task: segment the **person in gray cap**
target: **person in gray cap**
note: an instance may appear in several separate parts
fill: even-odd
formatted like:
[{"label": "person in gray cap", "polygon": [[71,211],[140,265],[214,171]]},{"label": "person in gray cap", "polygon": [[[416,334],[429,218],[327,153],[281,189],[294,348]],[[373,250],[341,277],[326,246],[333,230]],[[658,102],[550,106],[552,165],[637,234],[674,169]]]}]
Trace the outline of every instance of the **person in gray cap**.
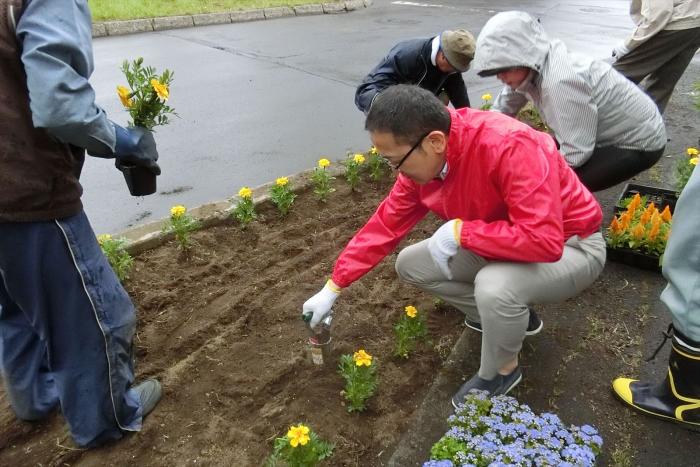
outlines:
[{"label": "person in gray cap", "polygon": [[496,14],[485,24],[478,37],[474,63],[475,71],[481,76],[496,76],[506,85],[494,102],[492,109],[513,116],[530,100],[553,132],[560,146],[560,152],[589,190],[598,191],[614,186],[651,167],[660,159],[666,144],[665,127],[660,113],[653,101],[646,94],[607,63],[569,52],[562,41],[549,38],[538,21],[525,12],[511,11]]},{"label": "person in gray cap", "polygon": [[436,37],[411,39],[400,42],[391,49],[388,54],[363,80],[356,90],[355,104],[362,111],[367,114],[375,98],[387,87],[398,84],[415,84],[441,98],[446,105],[450,101],[454,108],[470,107],[470,103],[466,86],[461,74],[467,70],[474,56],[475,42],[473,35],[465,29],[446,30]]}]

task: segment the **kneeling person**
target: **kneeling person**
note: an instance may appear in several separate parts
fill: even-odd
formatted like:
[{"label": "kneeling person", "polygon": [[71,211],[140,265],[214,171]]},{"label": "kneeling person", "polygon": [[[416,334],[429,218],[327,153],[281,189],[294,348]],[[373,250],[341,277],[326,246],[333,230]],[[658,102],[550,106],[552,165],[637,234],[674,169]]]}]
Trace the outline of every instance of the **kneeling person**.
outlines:
[{"label": "kneeling person", "polygon": [[366,224],[357,232],[339,256],[326,286],[303,304],[303,313],[313,328],[327,316],[342,289],[350,285],[378,264],[430,210],[446,221],[431,237],[401,250],[396,263],[397,274],[403,280],[433,294],[461,310],[483,330],[480,370],[456,394],[452,403],[459,403],[470,389],[484,389],[494,395],[508,393],[522,378],[517,358],[528,328],[530,304],[563,301],[590,286],[604,268],[605,244],[599,231],[602,217],[601,207],[564,161],[550,137],[500,113],[468,109],[447,109],[434,95],[415,86],[399,85],[386,89],[374,102],[365,125],[376,148],[398,173],[395,185]]}]

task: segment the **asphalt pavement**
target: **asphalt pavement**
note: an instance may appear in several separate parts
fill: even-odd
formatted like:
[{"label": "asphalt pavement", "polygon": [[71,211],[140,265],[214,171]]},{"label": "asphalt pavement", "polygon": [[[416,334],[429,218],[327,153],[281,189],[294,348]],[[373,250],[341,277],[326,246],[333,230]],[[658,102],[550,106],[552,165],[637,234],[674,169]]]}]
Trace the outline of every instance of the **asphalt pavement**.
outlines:
[{"label": "asphalt pavement", "polygon": [[[121,107],[114,88],[125,81],[119,69],[122,60],[140,57],[159,70],[168,68],[176,72],[170,102],[179,115],[170,125],[156,129],[162,171],[157,194],[141,198],[131,198],[121,175],[108,160],[88,158],[82,177],[85,208],[97,233],[114,233],[131,226],[167,216],[170,205],[194,206],[226,198],[236,193],[241,186],[257,186],[275,178],[313,167],[321,156],[337,161],[349,152],[366,150],[370,143],[363,129],[364,115],[354,107],[354,91],[357,84],[394,43],[406,38],[431,36],[443,30],[463,27],[477,34],[486,20],[499,11],[522,9],[540,18],[550,35],[562,39],[570,49],[596,57],[608,57],[613,46],[630,32],[633,25],[628,15],[628,0],[569,1],[475,1],[453,0],[434,3],[378,0],[371,7],[344,14],[296,17],[100,38],[94,40],[96,68],[91,80],[99,103],[117,123],[126,124],[129,116]],[[470,70],[464,76],[474,106],[485,91],[496,95],[501,87],[495,78],[483,79]]]}]

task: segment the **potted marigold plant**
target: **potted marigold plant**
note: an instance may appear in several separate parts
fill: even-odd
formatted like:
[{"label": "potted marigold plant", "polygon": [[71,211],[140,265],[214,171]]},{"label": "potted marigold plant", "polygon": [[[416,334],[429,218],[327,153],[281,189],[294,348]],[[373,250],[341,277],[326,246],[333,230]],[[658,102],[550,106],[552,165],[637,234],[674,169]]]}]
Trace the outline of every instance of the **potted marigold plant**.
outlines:
[{"label": "potted marigold plant", "polygon": [[659,270],[668,238],[671,232],[672,214],[671,207],[667,205],[660,210],[653,202],[648,202],[648,198],[637,193],[633,197],[622,199],[621,203],[626,209],[614,216],[607,230],[606,237],[609,259],[621,262],[646,269]]},{"label": "potted marigold plant", "polygon": [[[131,62],[125,59],[121,69],[125,76],[128,86],[117,85],[117,93],[122,104],[132,119],[128,126],[137,126],[152,131],[155,126],[168,124],[170,114],[176,115],[175,111],[167,103],[170,96],[169,88],[173,79],[173,73],[166,69],[162,74],[158,75],[153,67],[143,65],[143,58],[139,57]],[[127,165],[121,165],[119,168],[122,172],[130,192],[134,196],[142,196],[154,193],[156,189],[156,175],[151,171],[143,167]]]},{"label": "potted marigold plant", "polygon": [[320,439],[316,433],[311,430],[308,426],[301,424],[290,426],[286,436],[275,438],[273,453],[269,456],[265,462],[265,467],[313,467],[331,456],[334,446],[331,444]]}]

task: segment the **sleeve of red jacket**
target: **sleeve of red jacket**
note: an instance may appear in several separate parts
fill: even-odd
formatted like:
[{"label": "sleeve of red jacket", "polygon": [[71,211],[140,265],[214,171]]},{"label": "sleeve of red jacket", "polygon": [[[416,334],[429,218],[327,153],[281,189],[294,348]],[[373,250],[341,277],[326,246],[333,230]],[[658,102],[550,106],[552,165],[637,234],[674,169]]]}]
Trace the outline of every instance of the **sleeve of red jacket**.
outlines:
[{"label": "sleeve of red jacket", "polygon": [[335,264],[331,280],[340,287],[346,287],[364,275],[380,262],[384,257],[394,250],[403,237],[427,214],[427,208],[420,203],[416,185],[403,175],[399,176],[390,193],[382,202],[376,211],[368,221],[351,239],[339,256]]},{"label": "sleeve of red jacket", "polygon": [[543,148],[529,135],[518,134],[511,138],[496,149],[503,151],[495,176],[502,196],[508,208],[508,220],[489,222],[478,220],[464,221],[462,225],[460,246],[488,259],[519,262],[555,262],[561,258],[564,243],[563,222],[558,168],[543,151],[548,150]]}]

